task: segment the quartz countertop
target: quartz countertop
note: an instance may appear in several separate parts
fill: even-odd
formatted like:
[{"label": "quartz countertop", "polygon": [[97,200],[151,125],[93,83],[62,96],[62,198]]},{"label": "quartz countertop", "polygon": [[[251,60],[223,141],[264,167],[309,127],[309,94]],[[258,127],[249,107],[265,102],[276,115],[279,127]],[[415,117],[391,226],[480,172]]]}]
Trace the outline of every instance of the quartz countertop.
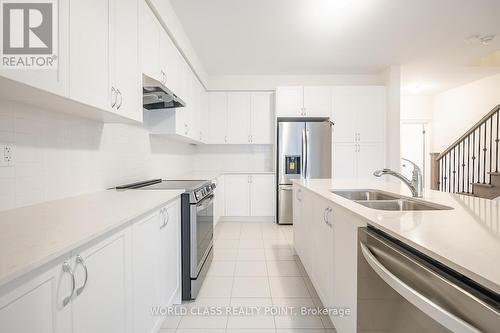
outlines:
[{"label": "quartz countertop", "polygon": [[183,190],[163,191],[123,191],[107,190],[5,211],[0,212],[0,285],[5,284],[67,253],[80,246],[158,208],[180,195]]},{"label": "quartz countertop", "polygon": [[411,197],[411,193],[405,185],[376,180],[372,181],[317,179],[295,180],[296,185],[301,186],[347,209],[361,217],[367,223],[383,231],[484,286],[500,294],[500,266],[498,258],[500,254],[500,202],[469,196],[430,190],[424,190],[423,198],[418,199],[452,207],[452,210],[430,211],[385,211],[368,208],[355,202],[332,193],[331,190],[352,189],[376,189]]}]

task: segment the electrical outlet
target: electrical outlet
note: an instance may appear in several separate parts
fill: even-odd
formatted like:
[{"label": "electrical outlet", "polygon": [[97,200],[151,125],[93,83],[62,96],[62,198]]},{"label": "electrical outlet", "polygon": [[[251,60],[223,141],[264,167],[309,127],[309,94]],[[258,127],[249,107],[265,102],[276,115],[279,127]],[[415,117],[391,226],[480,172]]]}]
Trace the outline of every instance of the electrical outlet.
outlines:
[{"label": "electrical outlet", "polygon": [[13,146],[10,144],[0,144],[0,167],[7,167],[12,166],[14,165],[13,158]]}]

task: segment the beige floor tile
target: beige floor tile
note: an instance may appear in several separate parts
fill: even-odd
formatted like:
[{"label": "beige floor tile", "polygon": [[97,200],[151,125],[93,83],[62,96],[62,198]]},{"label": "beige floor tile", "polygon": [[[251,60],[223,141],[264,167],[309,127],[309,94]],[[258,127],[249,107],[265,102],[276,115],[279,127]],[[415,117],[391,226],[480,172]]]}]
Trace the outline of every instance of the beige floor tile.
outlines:
[{"label": "beige floor tile", "polygon": [[178,333],[225,333],[225,329],[221,329],[223,328],[219,329],[179,329],[175,332]]},{"label": "beige floor tile", "polygon": [[267,268],[266,261],[236,261],[236,267],[234,273],[235,276],[242,277],[246,276],[247,277],[267,277],[268,273]]},{"label": "beige floor tile", "polygon": [[225,261],[213,260],[207,274],[208,274],[208,276],[231,277],[234,275],[236,262],[234,261]]},{"label": "beige floor tile", "polygon": [[295,255],[293,250],[288,246],[282,246],[278,247],[266,248],[265,251],[266,259],[271,261],[288,260],[295,260]]},{"label": "beige floor tile", "polygon": [[224,249],[218,248],[214,248],[214,260],[221,261],[234,261],[237,259],[238,253],[238,248],[222,248]]},{"label": "beige floor tile", "polygon": [[275,333],[275,330],[273,329],[228,329],[227,328],[226,333]]},{"label": "beige floor tile", "polygon": [[277,298],[292,298],[296,297],[301,298],[309,298],[310,296],[308,289],[302,277],[269,277],[270,284],[272,297]]},{"label": "beige floor tile", "polygon": [[240,240],[230,239],[220,239],[215,241],[214,246],[215,249],[227,249],[238,248]]},{"label": "beige floor tile", "polygon": [[215,277],[207,276],[203,284],[199,293],[198,297],[203,298],[227,298],[231,296],[232,286],[233,282],[233,278],[229,277]]},{"label": "beige floor tile", "polygon": [[231,297],[238,297],[243,298],[247,297],[252,298],[252,297],[261,298],[269,298],[271,295],[268,281],[267,277],[235,277],[234,280],[232,295]]},{"label": "beige floor tile", "polygon": [[227,328],[234,329],[234,328],[251,329],[275,328],[274,316],[261,316],[229,316],[227,326]]},{"label": "beige floor tile", "polygon": [[225,329],[227,324],[228,316],[184,316],[181,321],[178,328],[181,329],[203,329],[216,328]]},{"label": "beige floor tile", "polygon": [[162,324],[161,328],[175,329],[177,328],[182,318],[182,316],[165,316],[165,318]]},{"label": "beige floor tile", "polygon": [[206,298],[198,297],[195,301],[185,302],[181,305],[187,309],[189,315],[198,315],[202,312],[212,307],[229,307],[231,299],[229,298],[220,298],[216,297],[212,298]]},{"label": "beige floor tile", "polygon": [[239,245],[239,249],[262,249],[264,248],[264,244],[262,239],[260,238],[255,238],[253,239],[241,239]]},{"label": "beige floor tile", "polygon": [[175,333],[176,331],[176,329],[163,329],[163,328],[159,330],[158,333]]},{"label": "beige floor tile", "polygon": [[306,285],[311,297],[314,298],[319,298],[319,297],[312,283],[312,282],[309,277],[305,276],[304,279]]},{"label": "beige floor tile", "polygon": [[305,329],[297,328],[289,328],[285,329],[276,329],[276,333],[325,333],[328,332],[324,329],[313,329],[309,328]]},{"label": "beige floor tile", "polygon": [[276,328],[291,328],[312,329],[323,329],[323,325],[321,319],[315,316],[275,316],[275,320]]},{"label": "beige floor tile", "polygon": [[273,305],[272,298],[231,298],[230,305],[233,307],[261,307],[259,308],[269,307]]},{"label": "beige floor tile", "polygon": [[266,252],[262,249],[240,249],[238,252],[237,261],[262,261],[266,260]]},{"label": "beige floor tile", "polygon": [[279,261],[267,261],[268,272],[269,276],[294,276],[298,277],[303,275],[302,274],[296,262],[291,260],[283,260]]}]

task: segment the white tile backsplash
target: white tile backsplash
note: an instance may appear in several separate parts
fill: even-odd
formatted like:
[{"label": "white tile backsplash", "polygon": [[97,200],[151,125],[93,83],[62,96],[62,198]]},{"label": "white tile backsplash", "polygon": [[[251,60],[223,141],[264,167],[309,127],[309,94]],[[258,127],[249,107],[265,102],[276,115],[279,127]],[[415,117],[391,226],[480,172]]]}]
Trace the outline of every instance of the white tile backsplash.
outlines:
[{"label": "white tile backsplash", "polygon": [[10,143],[14,144],[14,167],[0,168],[0,210],[13,208],[104,189],[118,184],[157,177],[166,178],[193,171],[193,166],[195,149],[193,145],[175,142],[159,137],[150,137],[149,133],[140,126],[117,124],[105,124],[60,113],[44,110],[23,104],[0,100],[0,142]]},{"label": "white tile backsplash", "polygon": [[272,171],[273,167],[273,145],[201,145],[196,147],[195,164],[195,170],[200,171],[219,171],[240,172],[255,171],[253,172]]}]

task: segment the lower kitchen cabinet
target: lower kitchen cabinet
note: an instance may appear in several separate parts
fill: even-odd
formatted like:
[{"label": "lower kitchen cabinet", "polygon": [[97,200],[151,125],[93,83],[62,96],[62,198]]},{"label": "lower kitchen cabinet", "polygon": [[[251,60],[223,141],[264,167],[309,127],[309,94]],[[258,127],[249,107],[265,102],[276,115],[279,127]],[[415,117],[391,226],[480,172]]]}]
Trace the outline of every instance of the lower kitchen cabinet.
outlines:
[{"label": "lower kitchen cabinet", "polygon": [[127,279],[129,275],[128,259],[129,252],[127,247],[130,243],[127,238],[129,235],[128,230],[118,233],[95,245],[80,252],[74,257],[75,290],[72,303],[73,321],[73,333],[100,332],[126,332],[127,326]]},{"label": "lower kitchen cabinet", "polygon": [[274,175],[270,174],[232,174],[224,176],[225,215],[237,217],[258,216],[275,216],[275,192]]},{"label": "lower kitchen cabinet", "polygon": [[40,333],[82,333],[97,332],[116,333],[139,332],[156,332],[160,327],[164,317],[151,315],[152,307],[165,306],[180,302],[180,200],[176,199],[161,209],[122,229],[76,249],[61,259],[55,261],[0,288],[0,332],[19,333],[35,332]]},{"label": "lower kitchen cabinet", "polygon": [[63,267],[72,270],[69,258],[66,261],[62,260],[46,270],[42,273],[36,273],[36,275],[24,281],[20,285],[16,285],[14,289],[3,292],[0,296],[0,332],[19,333],[33,332],[48,333],[64,333],[71,332],[72,328],[71,315],[71,303],[63,303],[64,299],[70,297],[72,289],[71,274],[63,269]]}]

